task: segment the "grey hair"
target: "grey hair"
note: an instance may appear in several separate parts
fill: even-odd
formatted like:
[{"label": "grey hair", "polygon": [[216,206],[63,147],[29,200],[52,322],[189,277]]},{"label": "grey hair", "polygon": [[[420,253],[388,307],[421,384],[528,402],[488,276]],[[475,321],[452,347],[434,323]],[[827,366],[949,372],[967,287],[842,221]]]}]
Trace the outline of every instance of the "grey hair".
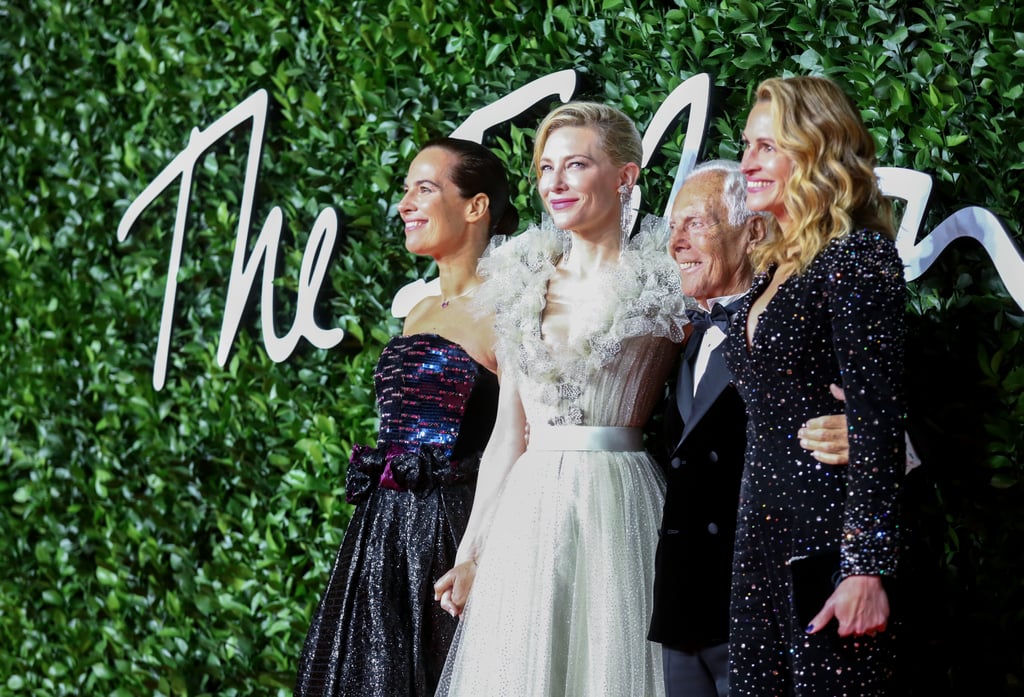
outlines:
[{"label": "grey hair", "polygon": [[685,177],[684,184],[701,175],[712,173],[719,173],[723,175],[723,186],[721,201],[727,211],[729,224],[733,226],[741,226],[752,217],[761,214],[751,211],[747,206],[746,179],[741,170],[739,163],[730,160],[716,159],[699,164]]}]

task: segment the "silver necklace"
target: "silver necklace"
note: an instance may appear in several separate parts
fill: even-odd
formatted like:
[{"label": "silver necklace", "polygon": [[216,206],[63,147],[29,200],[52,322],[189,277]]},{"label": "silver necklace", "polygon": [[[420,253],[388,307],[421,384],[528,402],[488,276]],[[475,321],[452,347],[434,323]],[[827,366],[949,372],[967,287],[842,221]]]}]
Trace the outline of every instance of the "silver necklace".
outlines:
[{"label": "silver necklace", "polygon": [[442,296],[441,304],[440,305],[442,309],[447,308],[452,301],[456,300],[469,295],[473,293],[478,287],[478,285],[474,285],[465,291],[457,295],[450,298],[445,298]]}]

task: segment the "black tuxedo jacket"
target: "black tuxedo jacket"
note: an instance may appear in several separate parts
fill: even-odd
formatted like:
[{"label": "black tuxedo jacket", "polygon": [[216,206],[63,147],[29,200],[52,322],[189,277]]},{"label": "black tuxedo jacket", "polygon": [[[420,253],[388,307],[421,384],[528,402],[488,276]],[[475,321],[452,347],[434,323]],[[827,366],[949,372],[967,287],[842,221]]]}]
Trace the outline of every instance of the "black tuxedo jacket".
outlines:
[{"label": "black tuxedo jacket", "polygon": [[653,612],[649,638],[670,648],[691,651],[728,641],[732,560],[739,492],[746,442],[746,410],[724,361],[725,341],[713,351],[706,371],[691,401],[693,368],[704,333],[696,330],[687,343],[679,368],[683,388],[682,409],[677,404],[674,382],[664,419],[664,439],[670,456],[666,468],[667,489],[657,554]]}]

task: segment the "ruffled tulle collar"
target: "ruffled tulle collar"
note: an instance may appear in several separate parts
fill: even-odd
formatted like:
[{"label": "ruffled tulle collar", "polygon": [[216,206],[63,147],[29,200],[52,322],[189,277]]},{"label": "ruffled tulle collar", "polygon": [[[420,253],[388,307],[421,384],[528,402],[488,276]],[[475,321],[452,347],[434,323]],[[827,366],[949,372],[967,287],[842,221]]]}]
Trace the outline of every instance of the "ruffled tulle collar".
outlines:
[{"label": "ruffled tulle collar", "polygon": [[532,378],[555,385],[556,391],[581,389],[588,376],[605,365],[618,354],[623,340],[630,337],[650,335],[681,342],[686,321],[684,301],[676,268],[666,252],[667,223],[662,219],[649,216],[642,222],[640,232],[631,239],[616,264],[610,264],[599,272],[603,274],[598,295],[577,310],[588,316],[573,323],[585,329],[556,350],[544,342],[540,331],[548,284],[563,256],[572,253],[569,235],[553,226],[548,218],[517,236],[494,246],[480,262],[479,271],[485,282],[477,293],[477,303],[495,313],[498,357],[504,371],[511,365]]}]

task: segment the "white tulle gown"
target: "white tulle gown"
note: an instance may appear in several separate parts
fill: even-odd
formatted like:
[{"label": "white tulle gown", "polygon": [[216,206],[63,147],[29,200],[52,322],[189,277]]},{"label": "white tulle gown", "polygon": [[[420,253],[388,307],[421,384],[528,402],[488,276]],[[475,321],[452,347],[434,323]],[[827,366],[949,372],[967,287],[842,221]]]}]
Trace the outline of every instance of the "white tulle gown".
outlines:
[{"label": "white tulle gown", "polygon": [[[662,474],[640,443],[639,431],[663,392],[665,378],[678,352],[686,320],[677,272],[665,250],[664,229],[660,226],[639,233],[601,284],[601,292],[572,313],[586,313],[586,332],[569,338],[568,346],[553,352],[541,339],[540,326],[548,281],[567,238],[559,231],[533,228],[503,245],[481,263],[486,278],[482,299],[497,302],[498,355],[505,372],[513,371],[529,424],[530,445],[510,471],[493,517],[470,596],[452,646],[437,695],[448,697],[643,697],[664,695],[660,646],[646,640],[650,616],[655,552],[664,492]],[[569,310],[551,304],[546,314]]]}]

